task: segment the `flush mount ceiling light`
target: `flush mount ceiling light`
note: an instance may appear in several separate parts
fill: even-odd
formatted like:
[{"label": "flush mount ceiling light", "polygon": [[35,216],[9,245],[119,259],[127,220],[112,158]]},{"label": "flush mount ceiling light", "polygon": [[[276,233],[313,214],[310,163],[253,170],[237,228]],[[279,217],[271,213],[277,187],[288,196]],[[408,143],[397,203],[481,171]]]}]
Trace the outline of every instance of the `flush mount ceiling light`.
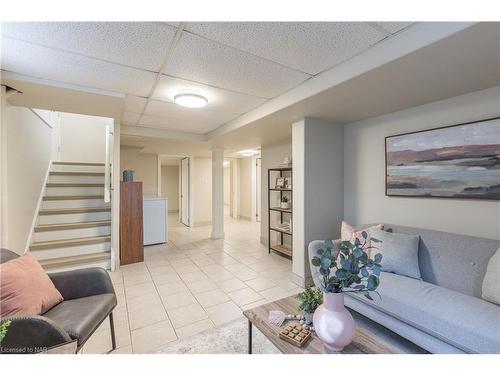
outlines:
[{"label": "flush mount ceiling light", "polygon": [[204,107],[208,104],[208,100],[204,96],[197,94],[184,92],[178,94],[174,96],[174,102],[179,105],[184,107],[191,108],[199,108]]},{"label": "flush mount ceiling light", "polygon": [[259,152],[259,151],[251,149],[245,149],[247,150],[242,150],[237,152],[239,155],[244,156],[254,156],[260,153]]}]

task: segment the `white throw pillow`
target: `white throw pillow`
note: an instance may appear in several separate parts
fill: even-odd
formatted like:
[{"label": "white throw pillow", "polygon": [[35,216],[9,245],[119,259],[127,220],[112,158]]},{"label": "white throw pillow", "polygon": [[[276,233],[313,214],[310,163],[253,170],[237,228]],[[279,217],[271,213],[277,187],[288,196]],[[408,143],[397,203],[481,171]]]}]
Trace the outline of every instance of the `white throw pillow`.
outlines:
[{"label": "white throw pillow", "polygon": [[393,233],[376,229],[370,229],[370,232],[373,245],[377,248],[373,253],[381,253],[383,257],[381,263],[382,267],[381,271],[390,272],[400,275],[414,278],[421,279],[421,275],[418,262],[418,252],[420,236],[397,233]]},{"label": "white throw pillow", "polygon": [[485,277],[483,281],[482,288],[482,298],[490,302],[500,305],[500,247],[490,259],[488,263],[486,272]]}]

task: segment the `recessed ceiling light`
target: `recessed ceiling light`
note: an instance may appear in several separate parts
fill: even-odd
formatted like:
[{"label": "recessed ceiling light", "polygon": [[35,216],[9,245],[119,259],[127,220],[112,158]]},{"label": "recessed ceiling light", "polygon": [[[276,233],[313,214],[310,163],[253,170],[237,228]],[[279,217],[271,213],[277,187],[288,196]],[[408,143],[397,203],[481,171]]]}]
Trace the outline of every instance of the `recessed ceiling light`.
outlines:
[{"label": "recessed ceiling light", "polygon": [[203,96],[198,94],[190,93],[180,93],[174,96],[174,102],[179,105],[184,107],[191,108],[198,108],[205,107],[208,103],[208,99]]}]

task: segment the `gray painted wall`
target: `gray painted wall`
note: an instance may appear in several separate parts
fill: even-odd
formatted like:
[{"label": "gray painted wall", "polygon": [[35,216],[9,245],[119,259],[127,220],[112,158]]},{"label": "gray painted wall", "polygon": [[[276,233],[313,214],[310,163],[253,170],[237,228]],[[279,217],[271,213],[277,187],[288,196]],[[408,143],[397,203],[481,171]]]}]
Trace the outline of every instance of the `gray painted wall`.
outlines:
[{"label": "gray painted wall", "polygon": [[[500,239],[500,201],[467,200],[435,198],[406,198],[385,196],[385,171],[384,138],[390,135],[450,125],[500,116],[500,86],[477,92],[358,122],[346,125],[344,136],[344,218],[353,224],[384,222],[496,239]],[[324,172],[331,173],[332,167]]]}]

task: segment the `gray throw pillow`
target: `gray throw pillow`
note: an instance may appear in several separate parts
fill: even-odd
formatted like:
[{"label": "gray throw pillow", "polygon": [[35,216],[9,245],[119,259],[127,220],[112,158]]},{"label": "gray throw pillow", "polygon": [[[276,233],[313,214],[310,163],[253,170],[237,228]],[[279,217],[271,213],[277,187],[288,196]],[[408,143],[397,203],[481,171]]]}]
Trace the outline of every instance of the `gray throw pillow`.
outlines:
[{"label": "gray throw pillow", "polygon": [[372,240],[372,244],[376,249],[372,249],[372,254],[381,253],[383,256],[381,264],[383,272],[391,272],[400,275],[414,278],[421,279],[421,275],[418,262],[418,252],[420,236],[397,233],[393,233],[376,229],[370,229],[370,233]]}]

